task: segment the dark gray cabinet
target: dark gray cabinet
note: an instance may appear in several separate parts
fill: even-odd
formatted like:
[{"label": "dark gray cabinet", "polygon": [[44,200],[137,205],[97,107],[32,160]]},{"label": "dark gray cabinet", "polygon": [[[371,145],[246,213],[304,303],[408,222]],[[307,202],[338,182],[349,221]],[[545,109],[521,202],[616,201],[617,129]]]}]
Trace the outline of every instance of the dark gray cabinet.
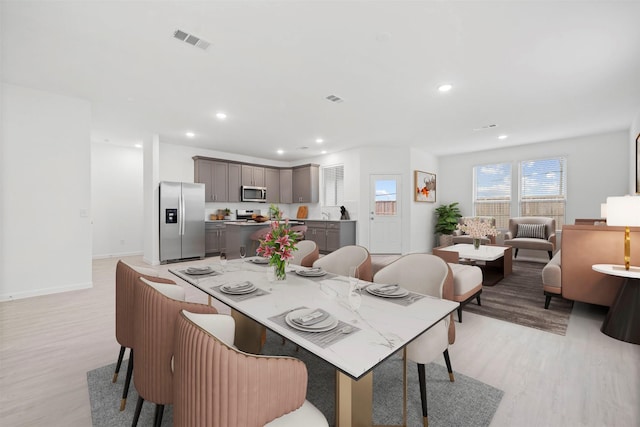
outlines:
[{"label": "dark gray cabinet", "polygon": [[305,235],[305,239],[315,241],[318,246],[320,252],[325,254],[336,250],[341,247],[355,244],[355,221],[312,221],[304,221],[307,227],[307,231]]},{"label": "dark gray cabinet", "polygon": [[251,165],[243,164],[241,172],[242,178],[242,185],[249,186],[265,187],[265,168],[260,166]]},{"label": "dark gray cabinet", "polygon": [[292,175],[292,169],[279,169],[280,177],[280,192],[279,190],[280,203],[293,203]]},{"label": "dark gray cabinet", "polygon": [[280,203],[280,172],[278,169],[270,168],[264,168],[265,180],[267,191],[267,203]]},{"label": "dark gray cabinet", "polygon": [[293,198],[293,203],[317,203],[319,200],[319,166],[311,164],[293,168],[292,183]]},{"label": "dark gray cabinet", "polygon": [[205,184],[205,202],[224,202],[228,201],[228,163],[220,161],[201,159],[195,159],[194,168],[195,175],[194,182]]},{"label": "dark gray cabinet", "polygon": [[237,163],[228,163],[228,202],[241,202],[241,165]]},{"label": "dark gray cabinet", "polygon": [[226,242],[226,225],[221,222],[205,222],[205,252],[207,255],[210,254],[220,253],[221,249],[225,248]]}]

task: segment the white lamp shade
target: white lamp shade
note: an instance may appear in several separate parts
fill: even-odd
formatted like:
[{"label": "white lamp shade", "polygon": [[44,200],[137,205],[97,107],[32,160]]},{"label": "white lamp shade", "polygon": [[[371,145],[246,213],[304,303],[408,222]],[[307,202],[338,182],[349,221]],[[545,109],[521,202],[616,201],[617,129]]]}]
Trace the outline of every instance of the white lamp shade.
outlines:
[{"label": "white lamp shade", "polygon": [[606,210],[607,218],[607,225],[614,226],[640,226],[640,197],[632,196],[628,196],[626,197],[608,197]]}]

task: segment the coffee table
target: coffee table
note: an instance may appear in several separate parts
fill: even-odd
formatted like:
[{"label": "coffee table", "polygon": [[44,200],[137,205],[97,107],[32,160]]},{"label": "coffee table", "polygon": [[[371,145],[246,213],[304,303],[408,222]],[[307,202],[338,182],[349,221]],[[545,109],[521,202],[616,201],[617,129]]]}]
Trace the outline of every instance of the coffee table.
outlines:
[{"label": "coffee table", "polygon": [[482,245],[476,250],[472,244],[458,244],[444,247],[437,247],[433,249],[433,254],[440,257],[447,262],[456,263],[465,263],[477,265],[483,269],[483,286],[491,286],[495,284],[512,273],[512,247],[499,245]]}]

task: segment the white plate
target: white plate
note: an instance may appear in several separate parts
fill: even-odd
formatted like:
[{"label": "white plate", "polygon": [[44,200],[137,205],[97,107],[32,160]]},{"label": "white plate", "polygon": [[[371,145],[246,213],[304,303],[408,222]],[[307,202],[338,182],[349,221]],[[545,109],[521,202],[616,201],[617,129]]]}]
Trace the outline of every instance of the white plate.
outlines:
[{"label": "white plate", "polygon": [[339,323],[338,319],[331,315],[324,320],[315,324],[307,326],[303,326],[295,323],[292,319],[303,316],[316,311],[316,309],[307,309],[303,309],[295,310],[287,314],[285,318],[285,322],[290,326],[296,329],[307,332],[323,332],[331,330],[335,328]]},{"label": "white plate", "polygon": [[269,263],[269,259],[268,258],[260,257],[258,258],[253,258],[249,260],[251,262],[255,264],[267,264]]},{"label": "white plate", "polygon": [[299,276],[315,277],[319,277],[323,276],[327,274],[327,272],[323,270],[318,271],[308,270],[296,270],[296,274],[301,275]]},{"label": "white plate", "polygon": [[229,288],[229,285],[224,285],[219,288],[221,292],[228,294],[235,295],[241,295],[250,293],[254,292],[257,288],[255,285],[251,284],[251,286],[246,288],[237,289]]},{"label": "white plate", "polygon": [[366,291],[375,296],[383,297],[388,298],[401,298],[408,295],[409,291],[400,287],[396,291],[392,293],[381,293],[377,292],[377,289],[382,288],[389,285],[381,285],[375,286],[367,286]]},{"label": "white plate", "polygon": [[209,266],[205,266],[207,267],[189,267],[186,269],[186,273],[189,274],[194,275],[198,275],[207,274],[213,272],[213,269]]}]

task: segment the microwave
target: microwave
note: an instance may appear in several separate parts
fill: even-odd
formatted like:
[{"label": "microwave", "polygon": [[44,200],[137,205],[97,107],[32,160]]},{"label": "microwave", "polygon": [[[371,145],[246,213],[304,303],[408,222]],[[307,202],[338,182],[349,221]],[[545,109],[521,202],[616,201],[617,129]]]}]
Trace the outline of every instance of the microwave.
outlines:
[{"label": "microwave", "polygon": [[241,200],[244,202],[266,202],[266,195],[267,191],[266,187],[248,186],[241,186]]}]

